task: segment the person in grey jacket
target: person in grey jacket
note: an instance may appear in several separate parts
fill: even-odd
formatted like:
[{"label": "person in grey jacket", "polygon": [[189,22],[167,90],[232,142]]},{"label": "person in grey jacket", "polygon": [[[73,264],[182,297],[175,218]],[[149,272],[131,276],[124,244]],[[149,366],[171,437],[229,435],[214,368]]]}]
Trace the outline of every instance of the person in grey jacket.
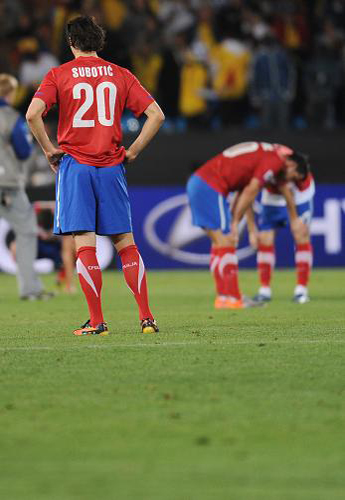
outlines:
[{"label": "person in grey jacket", "polygon": [[0,217],[8,221],[16,234],[17,248],[16,253],[18,286],[21,299],[31,300],[51,298],[52,294],[44,292],[41,281],[34,269],[34,263],[37,253],[37,227],[35,214],[24,189],[24,178],[23,161],[30,156],[32,149],[32,140],[25,121],[11,105],[14,99],[18,82],[12,75],[2,73],[0,77]]}]

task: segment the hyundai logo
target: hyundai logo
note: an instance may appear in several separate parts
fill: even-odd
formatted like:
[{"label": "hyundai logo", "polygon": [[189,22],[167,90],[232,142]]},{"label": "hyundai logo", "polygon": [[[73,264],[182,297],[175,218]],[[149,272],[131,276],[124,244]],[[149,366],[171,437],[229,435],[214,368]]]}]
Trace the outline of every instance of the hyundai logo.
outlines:
[{"label": "hyundai logo", "polygon": [[[156,205],[147,215],[144,222],[144,236],[149,243],[155,250],[161,254],[179,262],[199,266],[209,266],[210,254],[190,252],[182,249],[187,245],[202,238],[206,237],[204,231],[200,228],[192,225],[192,220],[191,213],[188,202],[188,198],[186,194],[181,194],[169,198]],[[167,236],[164,240],[159,233],[157,226],[158,221],[169,212],[177,210],[177,214],[168,232]],[[256,253],[250,246],[249,246],[241,248],[236,252],[240,261]],[[245,227],[245,221],[242,221],[240,230],[243,232]]]}]

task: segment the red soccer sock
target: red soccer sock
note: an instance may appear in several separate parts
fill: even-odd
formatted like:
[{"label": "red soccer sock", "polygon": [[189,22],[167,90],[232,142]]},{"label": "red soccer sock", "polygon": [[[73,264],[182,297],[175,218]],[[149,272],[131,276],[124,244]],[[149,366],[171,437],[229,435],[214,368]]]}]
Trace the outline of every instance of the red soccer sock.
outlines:
[{"label": "red soccer sock", "polygon": [[220,274],[218,265],[219,263],[220,258],[219,249],[218,247],[212,247],[211,249],[210,270],[213,275],[216,287],[217,294],[220,295],[226,295],[227,290],[225,284],[225,282],[223,278]]},{"label": "red soccer sock", "polygon": [[219,247],[218,250],[219,261],[218,264],[218,270],[219,274],[223,280],[224,294],[230,296],[239,300],[241,299],[241,293],[239,289],[238,276],[238,260],[235,247]]},{"label": "red soccer sock", "polygon": [[146,277],[144,264],[136,245],[129,245],[118,252],[119,256],[121,259],[124,276],[127,284],[134,296],[139,308],[139,316],[140,320],[148,318],[153,319],[153,316],[150,310],[148,302],[148,295]]},{"label": "red soccer sock", "polygon": [[312,246],[310,242],[309,243],[301,244],[296,245],[295,258],[296,267],[297,273],[297,284],[302,286],[307,287],[309,279],[313,261],[313,255]]},{"label": "red soccer sock", "polygon": [[81,286],[87,300],[90,316],[90,320],[91,326],[95,327],[99,324],[104,322],[101,303],[102,275],[101,269],[100,269],[96,255],[96,248],[91,246],[83,246],[77,252],[77,259],[76,266]]},{"label": "red soccer sock", "polygon": [[264,245],[260,244],[258,248],[257,259],[257,264],[259,276],[260,283],[262,287],[270,287],[271,280],[273,271],[275,264],[275,250],[274,245]]}]

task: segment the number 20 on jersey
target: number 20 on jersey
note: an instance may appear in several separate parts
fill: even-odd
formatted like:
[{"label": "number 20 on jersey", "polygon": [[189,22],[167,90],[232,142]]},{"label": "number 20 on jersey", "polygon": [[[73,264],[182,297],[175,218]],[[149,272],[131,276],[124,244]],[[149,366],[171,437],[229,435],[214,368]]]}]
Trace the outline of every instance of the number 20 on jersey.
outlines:
[{"label": "number 20 on jersey", "polygon": [[[97,119],[100,124],[104,126],[112,126],[114,122],[115,106],[117,89],[114,83],[105,81],[99,84],[95,89],[91,84],[83,82],[76,84],[73,88],[73,99],[82,99],[82,92],[84,93],[85,99],[75,114],[73,120],[73,128],[91,127],[95,126],[95,119],[84,119],[85,113],[90,109],[96,99],[97,111]],[[106,96],[105,89],[108,89],[109,109],[109,117],[106,116]]]}]

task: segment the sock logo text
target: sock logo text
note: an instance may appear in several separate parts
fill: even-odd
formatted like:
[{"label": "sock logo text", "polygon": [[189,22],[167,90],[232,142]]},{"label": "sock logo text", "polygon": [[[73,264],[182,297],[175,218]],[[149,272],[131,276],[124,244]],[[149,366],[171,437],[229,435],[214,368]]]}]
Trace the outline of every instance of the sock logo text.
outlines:
[{"label": "sock logo text", "polygon": [[128,263],[122,266],[123,269],[130,268],[128,267],[138,266],[138,263],[136,262],[131,262],[133,263]]}]

